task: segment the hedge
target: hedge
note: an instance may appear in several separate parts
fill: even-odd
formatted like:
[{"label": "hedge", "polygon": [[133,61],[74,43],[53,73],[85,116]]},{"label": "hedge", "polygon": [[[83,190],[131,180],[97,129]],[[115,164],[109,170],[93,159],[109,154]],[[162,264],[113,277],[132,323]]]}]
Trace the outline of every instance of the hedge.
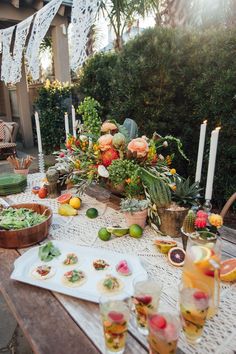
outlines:
[{"label": "hedge", "polygon": [[121,121],[126,117],[130,117],[136,120],[140,128],[140,133],[151,134],[154,130],[163,135],[172,134],[182,139],[186,151],[191,161],[188,166],[182,159],[176,159],[176,165],[180,173],[194,177],[199,135],[200,124],[204,119],[208,119],[207,134],[207,145],[205,150],[202,185],[204,186],[206,177],[209,147],[210,133],[220,123],[222,127],[220,134],[214,185],[214,199],[216,206],[221,207],[225,201],[235,190],[236,160],[236,62],[235,58],[236,46],[236,30],[230,29],[209,30],[204,32],[197,32],[175,29],[156,28],[147,30],[141,35],[127,43],[120,54],[98,54],[88,62],[84,68],[80,83],[80,92],[96,98],[102,104],[105,120],[105,115]]}]

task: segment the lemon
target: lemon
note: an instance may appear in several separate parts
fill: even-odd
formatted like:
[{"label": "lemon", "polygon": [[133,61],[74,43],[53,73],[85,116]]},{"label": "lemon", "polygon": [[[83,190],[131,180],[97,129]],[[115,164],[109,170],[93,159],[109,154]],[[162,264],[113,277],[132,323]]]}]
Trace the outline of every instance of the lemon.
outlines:
[{"label": "lemon", "polygon": [[108,241],[111,237],[111,233],[107,231],[108,230],[104,227],[100,229],[98,233],[98,237],[102,240],[104,241]]},{"label": "lemon", "polygon": [[86,215],[86,216],[92,219],[97,217],[98,216],[98,212],[96,208],[89,208],[88,210],[87,208]]},{"label": "lemon", "polygon": [[143,229],[138,225],[136,224],[134,224],[130,226],[129,231],[130,236],[135,238],[139,238],[141,237],[143,233]]},{"label": "lemon", "polygon": [[59,206],[58,210],[58,214],[64,216],[73,216],[77,215],[77,210],[74,209],[71,205],[67,204],[63,204]]},{"label": "lemon", "polygon": [[202,265],[209,261],[209,260],[211,256],[211,251],[209,248],[202,246],[192,246],[191,249],[191,255],[193,256],[193,260],[195,264]]},{"label": "lemon", "polygon": [[80,198],[76,197],[74,197],[70,199],[69,204],[75,209],[79,209],[81,206],[81,202]]}]

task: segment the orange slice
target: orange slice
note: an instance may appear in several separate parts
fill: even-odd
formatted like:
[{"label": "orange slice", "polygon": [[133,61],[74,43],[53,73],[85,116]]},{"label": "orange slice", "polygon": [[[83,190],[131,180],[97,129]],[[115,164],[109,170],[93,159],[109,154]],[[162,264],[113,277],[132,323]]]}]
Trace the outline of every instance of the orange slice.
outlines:
[{"label": "orange slice", "polygon": [[236,258],[231,258],[233,259],[224,260],[226,261],[221,262],[221,268],[220,277],[222,281],[232,281],[236,280]]},{"label": "orange slice", "polygon": [[57,201],[61,204],[65,204],[69,203],[70,199],[72,198],[72,194],[70,193],[65,193],[67,194],[62,194],[61,196],[57,198]]},{"label": "orange slice", "polygon": [[191,249],[191,255],[193,258],[193,260],[194,264],[203,266],[206,265],[207,265],[212,253],[211,254],[211,250],[206,247],[202,246],[192,246]]}]

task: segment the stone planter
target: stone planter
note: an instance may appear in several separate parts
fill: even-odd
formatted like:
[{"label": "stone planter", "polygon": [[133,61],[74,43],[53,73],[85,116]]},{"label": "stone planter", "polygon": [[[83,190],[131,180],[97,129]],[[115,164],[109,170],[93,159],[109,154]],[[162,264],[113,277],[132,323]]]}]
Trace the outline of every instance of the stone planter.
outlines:
[{"label": "stone planter", "polygon": [[181,232],[181,228],[183,224],[184,219],[188,212],[188,208],[183,208],[183,210],[174,210],[162,208],[158,208],[158,214],[160,218],[161,222],[161,224],[159,227],[160,230],[163,234],[168,235],[172,237],[180,237],[182,236]]},{"label": "stone planter", "polygon": [[126,221],[128,227],[129,227],[134,224],[136,224],[143,228],[146,226],[146,221],[148,213],[148,209],[145,209],[145,210],[134,212],[133,213],[129,212],[124,212],[124,214]]}]

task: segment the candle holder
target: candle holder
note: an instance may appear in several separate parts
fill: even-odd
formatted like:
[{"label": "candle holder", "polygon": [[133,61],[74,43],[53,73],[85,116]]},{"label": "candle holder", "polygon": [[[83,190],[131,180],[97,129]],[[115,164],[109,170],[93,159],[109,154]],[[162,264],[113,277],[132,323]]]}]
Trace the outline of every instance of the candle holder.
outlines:
[{"label": "candle holder", "polygon": [[204,205],[203,206],[203,210],[208,214],[210,214],[210,212],[212,208],[211,200],[210,199],[206,199]]},{"label": "candle holder", "polygon": [[39,168],[39,172],[43,174],[45,173],[45,166],[44,155],[43,153],[39,153],[38,156],[38,162]]}]

